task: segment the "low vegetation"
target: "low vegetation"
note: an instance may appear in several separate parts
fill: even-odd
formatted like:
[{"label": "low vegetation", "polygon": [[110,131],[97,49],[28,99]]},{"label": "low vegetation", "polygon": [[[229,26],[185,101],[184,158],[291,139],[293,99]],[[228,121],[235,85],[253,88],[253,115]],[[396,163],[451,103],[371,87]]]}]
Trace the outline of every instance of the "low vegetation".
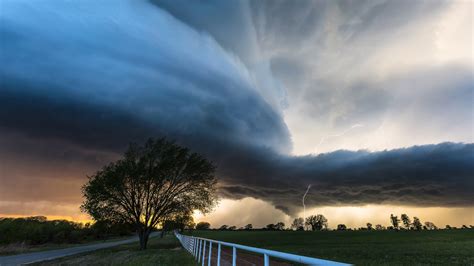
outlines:
[{"label": "low vegetation", "polygon": [[123,224],[107,224],[99,222],[92,224],[85,224],[64,220],[48,220],[43,216],[34,216],[36,217],[16,218],[0,218],[0,255],[5,255],[39,250],[37,248],[43,248],[64,246],[70,244],[76,244],[125,236],[133,235],[133,230],[129,225]]}]

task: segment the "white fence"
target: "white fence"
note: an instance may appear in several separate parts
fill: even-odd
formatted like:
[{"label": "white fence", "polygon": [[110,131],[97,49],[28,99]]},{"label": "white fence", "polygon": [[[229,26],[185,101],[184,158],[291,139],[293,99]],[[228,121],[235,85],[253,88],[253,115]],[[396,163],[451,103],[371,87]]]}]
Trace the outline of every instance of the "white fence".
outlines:
[{"label": "white fence", "polygon": [[208,266],[211,266],[212,250],[213,244],[217,245],[217,266],[220,266],[221,262],[221,246],[227,246],[232,248],[232,265],[236,266],[237,258],[237,249],[243,250],[263,255],[264,265],[269,266],[270,264],[270,257],[272,257],[288,261],[298,263],[309,265],[321,265],[334,266],[351,265],[332,261],[297,255],[265,249],[231,243],[192,236],[183,235],[175,232],[175,235],[185,249],[193,255],[197,261],[204,265],[206,257],[208,257],[207,262]]}]

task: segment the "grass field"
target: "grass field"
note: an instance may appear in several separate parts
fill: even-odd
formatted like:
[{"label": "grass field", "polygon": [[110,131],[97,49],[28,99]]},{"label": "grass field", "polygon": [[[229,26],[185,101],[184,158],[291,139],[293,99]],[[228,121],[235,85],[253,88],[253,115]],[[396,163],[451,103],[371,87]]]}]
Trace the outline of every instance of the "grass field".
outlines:
[{"label": "grass field", "polygon": [[149,239],[148,250],[140,251],[138,243],[124,245],[83,254],[76,255],[41,263],[37,263],[32,265],[118,265],[156,265],[173,266],[178,265],[182,266],[191,265],[196,265],[192,256],[183,249],[181,247],[179,243],[173,235],[168,235],[161,239],[157,237]]},{"label": "grass field", "polygon": [[194,231],[192,235],[213,239],[275,250],[359,265],[474,265],[474,230],[470,229],[456,230],[419,231],[334,231],[312,232],[290,231]]}]

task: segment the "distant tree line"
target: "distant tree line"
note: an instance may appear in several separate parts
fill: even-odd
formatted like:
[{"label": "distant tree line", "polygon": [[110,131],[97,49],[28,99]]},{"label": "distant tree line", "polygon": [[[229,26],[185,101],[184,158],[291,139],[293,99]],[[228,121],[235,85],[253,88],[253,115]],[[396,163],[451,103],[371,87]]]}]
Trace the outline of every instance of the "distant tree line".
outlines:
[{"label": "distant tree line", "polygon": [[132,234],[134,231],[132,226],[128,224],[118,223],[113,224],[107,223],[97,222],[93,224],[88,223],[84,224],[65,220],[48,220],[43,216],[34,216],[36,217],[16,218],[0,218],[0,244],[8,244],[21,243],[29,245],[38,245],[48,243],[80,243],[86,241],[104,239],[115,236],[123,236]]},{"label": "distant tree line", "polygon": [[[212,230],[261,230],[276,231],[285,230],[308,231],[319,231],[328,230],[328,219],[322,214],[310,215],[304,219],[301,217],[295,218],[289,227],[285,227],[285,223],[281,222],[273,223],[269,224],[262,228],[254,228],[251,223],[246,225],[246,226],[238,228],[235,226],[224,225]],[[429,221],[422,223],[418,217],[413,217],[413,221],[407,214],[403,214],[399,217],[392,214],[389,221],[391,225],[387,227],[380,224],[373,225],[371,222],[366,223],[366,227],[352,228],[347,227],[345,224],[338,224],[334,230],[338,231],[351,230],[365,230],[369,231],[373,230],[377,231],[386,230],[411,230],[415,231],[428,230],[436,230],[440,229],[433,223]],[[211,225],[207,222],[199,222],[196,227],[197,230],[211,230]],[[463,225],[461,229],[474,229],[474,225]],[[456,229],[458,228],[447,225],[443,229]]]}]

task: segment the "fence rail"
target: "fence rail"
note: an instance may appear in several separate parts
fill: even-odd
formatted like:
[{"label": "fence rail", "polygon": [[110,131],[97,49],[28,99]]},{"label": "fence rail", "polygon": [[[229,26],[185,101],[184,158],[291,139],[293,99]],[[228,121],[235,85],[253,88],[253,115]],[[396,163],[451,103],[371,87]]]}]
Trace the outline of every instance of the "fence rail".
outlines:
[{"label": "fence rail", "polygon": [[212,256],[212,248],[213,244],[217,245],[217,266],[220,266],[221,262],[221,246],[227,246],[232,248],[232,266],[236,266],[237,258],[237,249],[243,250],[263,255],[264,266],[270,266],[270,257],[272,257],[288,261],[298,263],[309,265],[319,265],[336,266],[351,265],[349,264],[303,256],[266,249],[258,248],[237,244],[220,241],[198,237],[183,235],[175,231],[175,235],[185,249],[194,256],[196,260],[205,266],[205,258],[208,257],[207,262],[209,266],[211,266]]}]

